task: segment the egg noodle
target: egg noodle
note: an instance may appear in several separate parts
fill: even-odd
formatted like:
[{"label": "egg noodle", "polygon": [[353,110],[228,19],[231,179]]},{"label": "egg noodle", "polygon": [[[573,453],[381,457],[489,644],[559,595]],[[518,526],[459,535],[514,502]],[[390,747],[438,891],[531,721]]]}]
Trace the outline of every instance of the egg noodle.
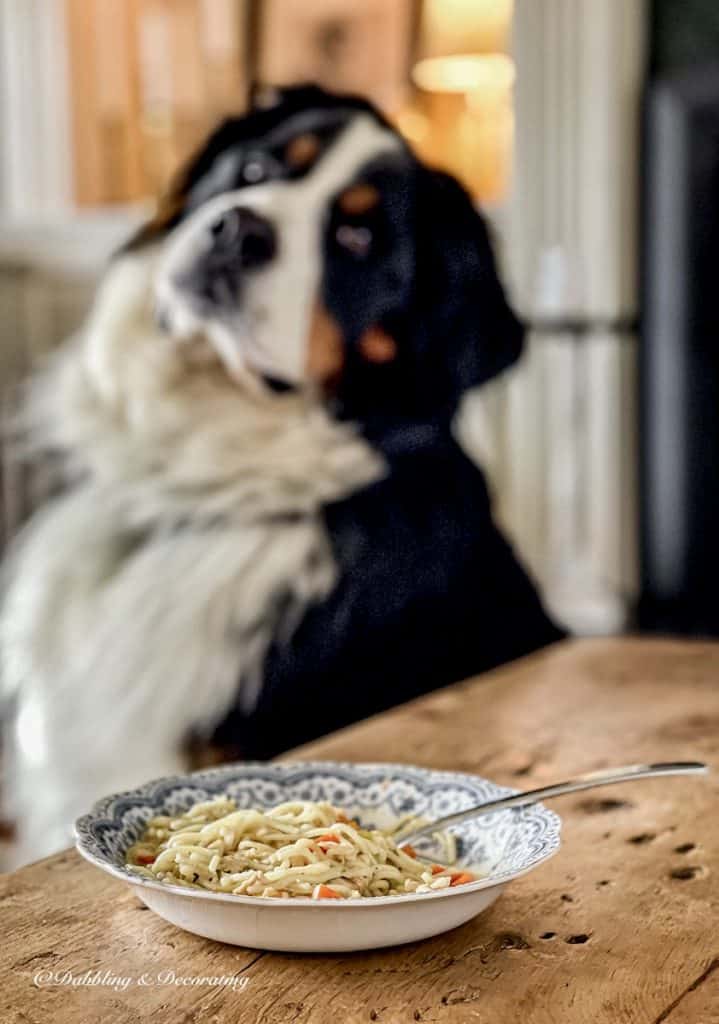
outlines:
[{"label": "egg noodle", "polygon": [[[421,861],[410,845],[398,846],[389,830],[364,829],[341,810],[325,802],[287,802],[270,809],[237,809],[235,801],[222,797],[195,805],[178,817],[163,815],[151,818],[141,838],[126,853],[126,864],[141,875],[175,885],[227,893],[265,897],[356,898],[428,892],[476,880],[475,874]],[[449,859],[454,860],[453,839],[447,836]]]}]

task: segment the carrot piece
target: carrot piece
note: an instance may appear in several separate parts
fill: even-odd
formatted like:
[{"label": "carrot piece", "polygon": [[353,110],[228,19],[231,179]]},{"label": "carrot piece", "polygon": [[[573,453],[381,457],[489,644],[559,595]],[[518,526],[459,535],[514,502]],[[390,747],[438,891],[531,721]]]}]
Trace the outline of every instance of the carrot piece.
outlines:
[{"label": "carrot piece", "polygon": [[417,858],[417,854],[414,848],[410,844],[406,844],[402,846],[401,845],[400,850],[411,858],[415,859]]},{"label": "carrot piece", "polygon": [[136,858],[136,863],[138,864],[145,865],[153,863],[156,859],[156,855],[152,854],[139,854]]},{"label": "carrot piece", "polygon": [[340,811],[336,814],[337,821],[343,823],[347,824],[356,829],[360,828],[359,822],[355,819],[350,819],[344,812]]},{"label": "carrot piece", "polygon": [[434,875],[444,872],[446,869],[442,866],[437,864],[431,865],[431,873]]},{"label": "carrot piece", "polygon": [[312,896],[315,899],[327,898],[342,899],[343,897],[333,889],[325,884],[318,884],[313,891]]},{"label": "carrot piece", "polygon": [[468,872],[459,872],[451,875],[450,887],[471,882],[476,880],[474,875]]},{"label": "carrot piece", "polygon": [[326,843],[340,843],[341,841],[340,837],[333,833],[327,833],[327,834],[321,836],[315,841],[319,844]]}]

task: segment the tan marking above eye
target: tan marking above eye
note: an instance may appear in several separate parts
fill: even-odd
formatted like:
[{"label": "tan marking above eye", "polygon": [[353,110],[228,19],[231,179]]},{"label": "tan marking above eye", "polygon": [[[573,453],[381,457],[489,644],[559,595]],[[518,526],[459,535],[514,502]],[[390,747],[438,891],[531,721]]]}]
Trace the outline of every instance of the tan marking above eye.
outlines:
[{"label": "tan marking above eye", "polygon": [[321,142],[317,136],[311,133],[305,133],[297,136],[288,143],[285,150],[285,162],[293,169],[299,170],[308,166],[316,161],[321,149]]},{"label": "tan marking above eye", "polygon": [[375,186],[367,183],[352,186],[343,192],[338,201],[339,209],[344,213],[350,215],[360,215],[378,207],[381,198],[379,191]]},{"label": "tan marking above eye", "polygon": [[366,330],[359,340],[358,347],[363,358],[372,363],[385,363],[393,361],[397,354],[397,343],[389,334],[379,327],[374,327]]}]

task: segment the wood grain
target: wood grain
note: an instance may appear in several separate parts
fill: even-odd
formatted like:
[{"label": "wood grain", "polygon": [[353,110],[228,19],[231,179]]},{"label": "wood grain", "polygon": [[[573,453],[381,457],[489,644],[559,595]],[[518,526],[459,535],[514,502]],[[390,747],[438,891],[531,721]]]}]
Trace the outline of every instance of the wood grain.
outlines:
[{"label": "wood grain", "polygon": [[151,198],[164,190],[176,167],[190,155],[221,117],[244,110],[246,91],[246,26],[248,6],[243,0],[64,0],[68,31],[70,100],[73,126],[74,190],[78,205],[89,206]]},{"label": "wood grain", "polygon": [[[93,1024],[102,1018],[123,1024],[145,1021],[178,1024],[389,1022],[521,1022],[545,1024],[715,1024],[719,1019],[718,849],[719,845],[718,782],[714,774],[707,779],[654,780],[567,798],[556,805],[564,817],[564,846],[557,858],[512,885],[486,914],[438,939],[371,953],[318,956],[267,954],[221,945],[180,932],[145,910],[125,887],[66,852],[4,877],[0,885],[0,909],[6,939],[0,951],[1,1024]],[[719,748],[719,644],[626,640],[570,642],[478,679],[436,693],[293,752],[292,757],[403,761],[478,772],[524,788],[579,771],[638,760],[698,758],[717,763]],[[133,979],[124,992],[107,987],[34,986],[33,977],[38,970],[109,972]],[[246,987],[140,986],[138,978],[162,971],[188,976],[235,975]]]}]

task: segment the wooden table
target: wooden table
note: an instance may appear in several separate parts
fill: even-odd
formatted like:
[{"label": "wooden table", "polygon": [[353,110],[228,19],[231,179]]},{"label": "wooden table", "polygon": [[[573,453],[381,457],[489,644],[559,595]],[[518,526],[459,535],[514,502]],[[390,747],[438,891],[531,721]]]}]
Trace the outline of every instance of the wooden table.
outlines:
[{"label": "wooden table", "polygon": [[[163,1024],[308,1024],[375,1021],[391,1024],[407,1021],[576,1024],[716,1024],[719,1020],[719,774],[708,778],[653,780],[566,798],[557,805],[565,817],[563,850],[552,861],[512,884],[488,912],[449,934],[413,945],[369,953],[316,956],[270,954],[217,944],[176,930],[146,910],[126,888],[67,851],[7,876],[1,882],[0,1021],[4,1024],[138,1024],[142,1021]],[[719,644],[629,640],[570,642],[477,679],[446,689],[292,752],[299,758],[402,761],[479,773],[524,788],[579,771],[641,760],[702,758],[719,766]],[[111,986],[34,985],[40,971],[130,978],[124,991]],[[139,985],[139,977],[174,972],[176,979],[235,975],[235,986]]]}]

